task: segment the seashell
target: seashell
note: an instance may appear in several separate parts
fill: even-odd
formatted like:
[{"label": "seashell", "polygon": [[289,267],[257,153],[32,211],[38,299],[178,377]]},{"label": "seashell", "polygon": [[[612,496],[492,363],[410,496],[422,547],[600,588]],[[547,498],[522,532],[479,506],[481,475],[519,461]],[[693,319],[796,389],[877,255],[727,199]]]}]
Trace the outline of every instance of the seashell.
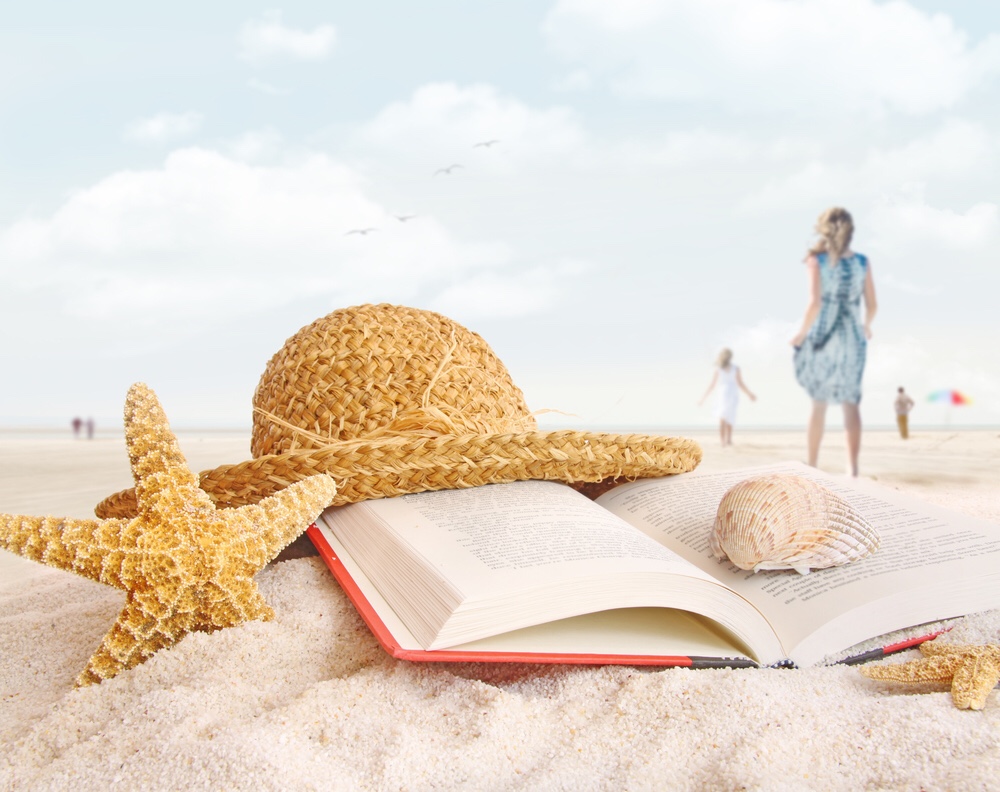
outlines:
[{"label": "seashell", "polygon": [[729,560],[740,569],[757,571],[766,570],[793,569],[806,575],[810,570],[842,565],[870,555],[879,547],[879,532],[846,501],[828,488],[807,478],[791,475],[769,475],[745,480],[731,487],[721,499],[710,541],[712,555]]}]

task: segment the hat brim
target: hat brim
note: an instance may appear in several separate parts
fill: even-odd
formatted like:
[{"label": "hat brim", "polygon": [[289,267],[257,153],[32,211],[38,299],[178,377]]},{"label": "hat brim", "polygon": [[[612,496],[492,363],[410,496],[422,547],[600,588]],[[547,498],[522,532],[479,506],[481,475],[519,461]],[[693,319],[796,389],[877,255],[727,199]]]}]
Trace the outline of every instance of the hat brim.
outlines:
[{"label": "hat brim", "polygon": [[[299,480],[318,474],[328,474],[337,481],[337,492],[331,506],[424,491],[454,489],[522,480],[559,480],[570,484],[618,479],[628,480],[672,475],[694,470],[703,456],[698,442],[684,438],[630,434],[609,434],[563,430],[559,431],[469,435],[403,435],[333,443],[320,449],[305,449],[262,457],[200,473],[200,485],[220,509],[256,503]],[[130,518],[137,514],[134,488],[109,496],[94,509],[99,518]]]}]

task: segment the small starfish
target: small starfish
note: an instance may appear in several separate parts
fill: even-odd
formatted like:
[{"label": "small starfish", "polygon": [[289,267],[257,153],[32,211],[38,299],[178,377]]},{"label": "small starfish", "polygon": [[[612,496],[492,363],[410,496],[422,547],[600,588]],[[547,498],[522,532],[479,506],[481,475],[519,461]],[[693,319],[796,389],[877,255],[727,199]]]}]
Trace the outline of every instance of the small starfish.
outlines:
[{"label": "small starfish", "polygon": [[947,644],[928,641],[919,646],[925,657],[918,660],[897,664],[864,666],[859,669],[863,675],[872,679],[901,683],[916,683],[927,682],[950,683],[953,702],[957,708],[980,710],[984,708],[989,695],[1000,679],[1000,645],[992,644],[980,645]]},{"label": "small starfish", "polygon": [[124,608],[77,680],[77,686],[102,681],[143,662],[161,648],[173,646],[191,631],[210,632],[255,619],[270,620],[275,615],[258,590],[252,577],[303,531],[332,500],[336,490],[334,480],[325,474],[307,478],[256,504],[236,509],[216,509],[187,465],[155,394],[140,382],[130,387],[125,407],[125,436],[139,504],[138,515],[132,519],[83,520],[66,518],[0,515],[0,546],[25,557],[123,590],[127,594]]}]

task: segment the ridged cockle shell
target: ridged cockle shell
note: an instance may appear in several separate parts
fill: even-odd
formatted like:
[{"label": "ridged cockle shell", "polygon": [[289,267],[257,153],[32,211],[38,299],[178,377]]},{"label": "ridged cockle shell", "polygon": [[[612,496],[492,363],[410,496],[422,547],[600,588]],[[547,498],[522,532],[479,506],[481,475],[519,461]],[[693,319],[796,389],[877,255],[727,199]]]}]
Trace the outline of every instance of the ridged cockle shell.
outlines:
[{"label": "ridged cockle shell", "polygon": [[730,561],[740,569],[767,570],[795,569],[801,574],[817,569],[842,565],[869,555],[879,547],[878,531],[846,501],[828,488],[807,478],[791,475],[769,475],[741,481],[727,491],[720,502],[710,542],[713,555]]}]

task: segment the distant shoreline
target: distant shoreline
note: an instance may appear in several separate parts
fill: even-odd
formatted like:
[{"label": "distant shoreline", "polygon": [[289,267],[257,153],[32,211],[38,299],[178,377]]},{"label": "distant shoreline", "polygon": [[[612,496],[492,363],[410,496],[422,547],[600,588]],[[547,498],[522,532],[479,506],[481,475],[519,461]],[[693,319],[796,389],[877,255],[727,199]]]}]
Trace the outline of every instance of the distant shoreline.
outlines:
[{"label": "distant shoreline", "polygon": [[[49,438],[64,440],[78,439],[82,441],[89,439],[97,440],[102,439],[124,437],[124,431],[122,426],[95,430],[93,438],[87,438],[85,431],[75,436],[70,429],[48,427],[14,426],[0,426],[0,438],[24,438],[28,437]],[[179,436],[192,436],[207,435],[218,436],[245,435],[249,437],[252,430],[250,426],[237,428],[199,427],[175,427],[170,428]]]},{"label": "distant shoreline", "polygon": [[[663,435],[691,433],[718,432],[718,424],[703,424],[687,426],[669,425],[658,426],[644,425],[576,425],[539,425],[539,431],[561,431],[570,430],[627,434],[632,433]],[[65,439],[74,439],[72,431],[68,428],[37,426],[0,426],[0,438],[11,437],[31,437]],[[1000,424],[974,425],[950,424],[911,424],[910,432],[1000,432]],[[199,427],[172,426],[173,431],[180,436],[197,436],[204,435],[217,436],[250,435],[253,427]],[[805,431],[805,423],[793,426],[753,425],[737,425],[734,430],[738,433],[800,433]],[[95,430],[93,439],[119,438],[123,436],[123,427],[109,427]],[[864,427],[864,432],[897,432],[896,426],[891,424],[871,424]],[[829,422],[826,431],[836,431],[841,427],[835,422]],[[85,434],[81,432],[76,439],[87,440]]]},{"label": "distant shoreline", "polygon": [[[718,432],[718,423],[686,426],[615,425],[607,426],[540,426],[543,431],[555,431],[561,429],[575,429],[583,431],[595,431],[629,433],[645,433],[656,434],[678,432]],[[932,424],[924,425],[911,423],[909,431],[966,431],[973,432],[988,431],[1000,431],[1000,424],[973,425],[949,424]],[[804,421],[799,425],[736,425],[733,432],[776,433],[784,433],[805,432],[806,426]],[[865,424],[864,432],[898,432],[896,424]],[[842,424],[830,419],[827,424],[827,432],[842,428]]]}]

